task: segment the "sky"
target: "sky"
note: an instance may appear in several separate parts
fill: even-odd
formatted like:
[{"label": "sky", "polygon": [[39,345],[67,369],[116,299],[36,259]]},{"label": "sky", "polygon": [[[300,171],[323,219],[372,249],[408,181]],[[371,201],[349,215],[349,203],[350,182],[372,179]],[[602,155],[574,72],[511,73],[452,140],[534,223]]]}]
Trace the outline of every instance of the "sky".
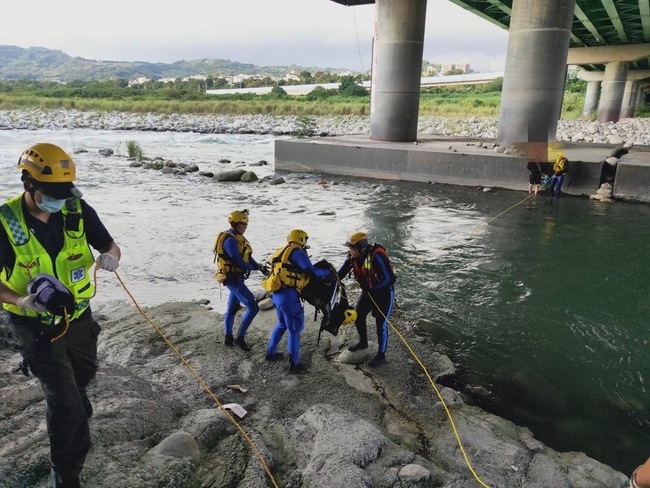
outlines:
[{"label": "sky", "polygon": [[[262,66],[289,65],[369,71],[371,62],[371,50],[375,16],[375,5],[348,7],[328,0],[194,0],[188,3],[144,0],[113,0],[99,4],[80,0],[33,0],[6,2],[0,21],[0,44],[61,50],[68,55],[102,61],[138,61],[172,63],[176,61],[203,59],[224,59]],[[469,63],[472,70],[479,72],[504,71],[508,32],[446,0],[428,0],[423,59],[435,64],[450,63]]]}]

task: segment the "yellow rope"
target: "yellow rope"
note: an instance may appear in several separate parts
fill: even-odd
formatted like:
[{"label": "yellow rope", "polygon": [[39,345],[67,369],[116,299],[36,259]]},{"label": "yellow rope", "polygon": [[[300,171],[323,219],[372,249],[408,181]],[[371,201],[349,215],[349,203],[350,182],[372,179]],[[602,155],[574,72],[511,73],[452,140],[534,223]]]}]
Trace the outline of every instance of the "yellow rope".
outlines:
[{"label": "yellow rope", "polygon": [[428,370],[404,337],[388,319],[369,292],[368,295],[375,307],[382,315],[391,328],[398,336],[407,349],[416,361],[423,371],[443,406],[451,426],[458,445],[468,468],[478,483],[485,488],[491,488],[482,481],[474,469],[465,450],[451,413],[448,407],[430,374]]},{"label": "yellow rope", "polygon": [[[218,407],[225,413],[232,424],[237,428],[244,438],[250,445],[255,454],[259,459],[265,471],[269,477],[274,487],[279,488],[263,456],[251,438],[236,420],[223,405],[212,391],[205,381],[192,366],[183,356],[174,344],[166,337],[164,333],[146,314],[129,291],[119,274],[115,271],[115,275],[123,288],[139,312],[143,317],[153,328],[164,341],[172,351],[180,360]],[[97,269],[95,267],[95,282]],[[94,288],[97,289],[96,283]]]},{"label": "yellow rope", "polygon": [[[448,407],[430,374],[425,366],[404,337],[392,323],[387,318],[370,293],[368,295],[375,307],[382,315],[390,327],[397,335],[423,371],[443,406],[452,428],[453,432],[466,464],[468,468],[478,483],[485,488],[491,488],[482,481],[474,469],[465,450],[451,413]],[[535,195],[531,194],[519,202],[506,209],[487,221],[477,226],[477,228],[488,225],[495,220],[528,200]],[[423,262],[427,259],[420,259],[407,262],[400,270],[417,263]],[[441,249],[448,249],[457,244],[454,243],[443,247]]]},{"label": "yellow rope", "polygon": [[[250,445],[253,451],[260,461],[275,488],[279,488],[263,456],[251,438],[231,414],[225,408],[207,384],[164,333],[146,314],[129,291],[119,274],[115,271],[117,279],[141,315],[153,328],[184,365],[214,402],[227,416],[231,423],[235,426]],[[428,370],[402,335],[392,323],[388,320],[369,293],[369,296],[376,308],[381,314],[406,347],[423,371],[442,404],[452,427],[456,439],[466,464],[478,483],[485,488],[491,488],[480,479],[472,466],[461,440],[451,413]],[[532,195],[500,213],[481,225],[487,225],[502,215],[529,199]],[[94,269],[95,290],[91,298],[95,296],[97,289],[97,267]],[[405,265],[401,269],[424,260],[410,261]],[[441,249],[445,249],[454,246],[448,246]],[[339,282],[338,275],[335,273]]]}]

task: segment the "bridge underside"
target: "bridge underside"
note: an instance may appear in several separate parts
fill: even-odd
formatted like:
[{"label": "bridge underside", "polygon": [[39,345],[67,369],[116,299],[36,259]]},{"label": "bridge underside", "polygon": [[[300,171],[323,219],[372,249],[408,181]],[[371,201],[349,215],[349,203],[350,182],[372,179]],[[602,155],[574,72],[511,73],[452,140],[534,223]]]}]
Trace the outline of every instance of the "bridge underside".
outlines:
[{"label": "bridge underside", "polygon": [[[650,7],[645,0],[593,0],[576,2],[571,30],[570,48],[579,47],[612,46],[635,44],[641,44],[650,42]],[[449,0],[453,3],[507,30],[511,22],[513,0]],[[632,69],[650,69],[649,57],[633,62]],[[606,67],[602,64],[590,64],[582,66],[587,70],[603,71]]]}]

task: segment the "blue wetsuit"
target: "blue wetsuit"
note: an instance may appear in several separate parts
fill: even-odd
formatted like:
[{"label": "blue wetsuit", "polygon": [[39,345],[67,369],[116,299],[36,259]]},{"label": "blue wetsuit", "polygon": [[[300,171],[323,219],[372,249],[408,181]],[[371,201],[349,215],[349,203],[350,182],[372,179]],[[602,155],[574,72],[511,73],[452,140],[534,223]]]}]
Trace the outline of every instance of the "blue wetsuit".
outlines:
[{"label": "blue wetsuit", "polygon": [[[296,288],[284,286],[272,294],[272,299],[275,306],[278,322],[271,333],[267,349],[267,355],[271,356],[275,354],[284,332],[288,330],[288,337],[287,341],[290,358],[293,364],[297,365],[300,360],[300,334],[304,327],[304,310]],[[307,274],[321,278],[328,277],[331,273],[329,269],[314,268],[306,252],[301,249],[294,249],[289,256],[289,261],[295,266]]]},{"label": "blue wetsuit", "polygon": [[242,317],[238,333],[238,336],[244,337],[252,321],[259,311],[259,307],[255,298],[252,293],[245,284],[245,280],[249,271],[260,269],[258,264],[251,255],[249,263],[244,262],[239,252],[237,240],[233,238],[226,237],[223,243],[223,249],[229,260],[237,267],[245,271],[247,273],[229,273],[227,278],[224,284],[228,289],[230,293],[224,318],[225,334],[232,335],[235,317],[242,304],[246,307],[246,311]]},{"label": "blue wetsuit", "polygon": [[[371,287],[355,274],[355,278],[361,286],[362,292],[358,298],[355,307],[357,314],[355,324],[359,337],[359,343],[367,345],[367,330],[366,319],[370,312],[375,317],[378,342],[378,353],[384,354],[387,348],[388,338],[388,319],[392,310],[394,299],[393,274],[389,271],[390,265],[380,252],[375,252],[371,262],[372,271],[378,280]],[[354,266],[353,259],[349,256],[340,267],[337,273],[340,279],[344,278]],[[371,248],[367,248],[356,261],[361,268]]]}]

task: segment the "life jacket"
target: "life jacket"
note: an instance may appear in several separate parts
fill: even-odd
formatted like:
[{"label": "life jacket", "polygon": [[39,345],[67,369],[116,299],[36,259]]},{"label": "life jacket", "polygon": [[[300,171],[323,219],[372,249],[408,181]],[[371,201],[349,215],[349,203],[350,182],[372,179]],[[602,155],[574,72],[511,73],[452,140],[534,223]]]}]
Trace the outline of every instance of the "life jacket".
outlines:
[{"label": "life jacket", "polygon": [[232,237],[236,239],[238,247],[238,251],[244,262],[249,263],[252,252],[252,248],[250,244],[242,234],[237,233],[232,229],[218,233],[215,243],[214,249],[217,268],[216,278],[221,284],[225,281],[228,274],[236,273],[245,274],[246,272],[237,266],[224,251],[224,243],[227,237]]},{"label": "life jacket", "polygon": [[265,290],[272,292],[284,287],[296,288],[300,295],[303,289],[310,281],[310,276],[292,263],[289,259],[291,252],[296,249],[301,249],[300,245],[293,242],[284,247],[277,249],[268,261],[270,265],[270,272],[268,277],[262,281],[262,285]]},{"label": "life jacket", "polygon": [[567,158],[563,156],[561,157],[556,159],[554,163],[553,168],[554,173],[559,174],[564,174],[566,171],[566,166]]},{"label": "life jacket", "polygon": [[[22,194],[9,200],[0,207],[0,218],[15,256],[13,269],[3,268],[0,272],[0,279],[9,289],[22,296],[27,294],[28,285],[32,279],[43,273],[54,276],[70,291],[75,301],[75,309],[67,312],[70,320],[79,317],[88,307],[90,298],[95,293],[89,270],[95,261],[86,239],[80,199],[69,197],[61,211],[64,221],[64,245],[53,261],[43,246],[27,227],[22,206]],[[54,316],[50,312],[40,313],[30,310],[24,310],[13,304],[3,303],[3,307],[8,311],[17,315],[37,318],[44,324],[52,324]]]},{"label": "life jacket", "polygon": [[374,243],[364,257],[362,257],[353,261],[353,269],[356,280],[362,285],[366,285],[368,289],[372,290],[382,279],[377,273],[375,266],[373,266],[374,257],[378,253],[384,258],[388,271],[391,285],[395,283],[396,278],[392,264],[390,260],[386,249],[380,244]]}]

